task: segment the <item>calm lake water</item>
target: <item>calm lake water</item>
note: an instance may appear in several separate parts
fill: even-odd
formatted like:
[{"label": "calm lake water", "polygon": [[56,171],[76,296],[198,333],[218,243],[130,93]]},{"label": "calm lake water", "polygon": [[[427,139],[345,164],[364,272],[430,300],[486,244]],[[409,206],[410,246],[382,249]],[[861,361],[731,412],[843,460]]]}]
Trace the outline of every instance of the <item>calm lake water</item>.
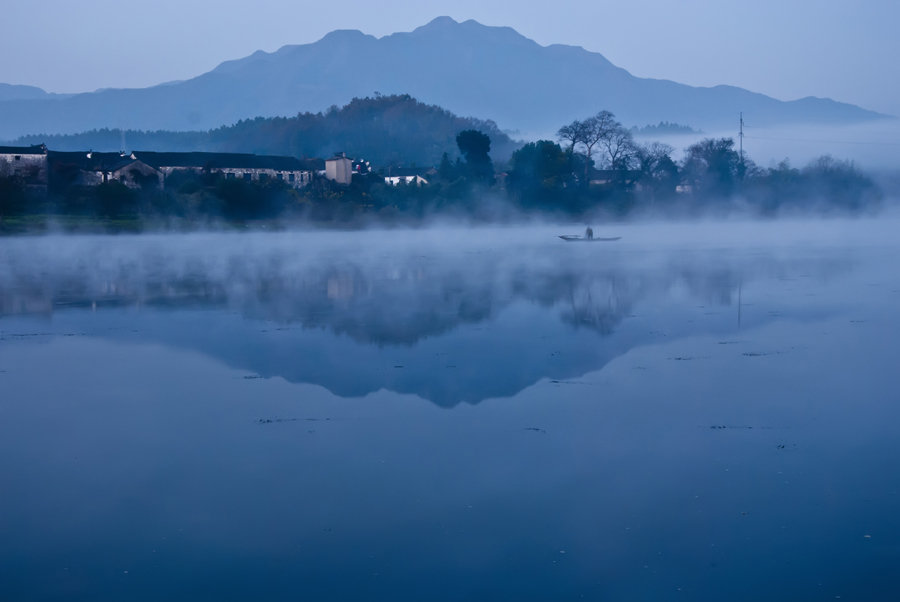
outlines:
[{"label": "calm lake water", "polygon": [[741,224],[593,226],[597,236],[623,236],[618,242],[566,243],[556,237],[580,228],[445,229],[354,233],[316,232],[19,238],[0,239],[0,600],[601,600],[894,600],[900,593],[900,343],[900,221],[862,220]]}]

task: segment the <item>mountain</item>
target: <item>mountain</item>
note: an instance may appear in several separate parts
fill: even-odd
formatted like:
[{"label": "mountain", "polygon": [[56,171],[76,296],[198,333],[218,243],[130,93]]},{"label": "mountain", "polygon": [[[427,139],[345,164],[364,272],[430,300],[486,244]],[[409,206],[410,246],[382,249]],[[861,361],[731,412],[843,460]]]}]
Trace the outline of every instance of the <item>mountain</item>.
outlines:
[{"label": "mountain", "polygon": [[289,116],[304,111],[318,111],[375,93],[407,94],[457,113],[496,121],[501,127],[547,135],[566,123],[607,108],[628,126],[670,121],[708,130],[734,126],[739,111],[757,127],[793,123],[849,123],[879,118],[879,114],[829,99],[809,98],[786,102],[732,86],[698,88],[664,80],[638,78],[609,62],[600,54],[567,45],[542,46],[507,27],[488,27],[471,20],[460,23],[443,16],[413,31],[378,38],[353,30],[337,30],[312,44],[286,46],[271,54],[260,51],[242,59],[225,62],[210,72],[188,80],[139,89],[108,89],[65,97],[16,98],[0,101],[0,140],[28,134],[69,133],[104,127],[155,130],[203,130],[258,116]]}]

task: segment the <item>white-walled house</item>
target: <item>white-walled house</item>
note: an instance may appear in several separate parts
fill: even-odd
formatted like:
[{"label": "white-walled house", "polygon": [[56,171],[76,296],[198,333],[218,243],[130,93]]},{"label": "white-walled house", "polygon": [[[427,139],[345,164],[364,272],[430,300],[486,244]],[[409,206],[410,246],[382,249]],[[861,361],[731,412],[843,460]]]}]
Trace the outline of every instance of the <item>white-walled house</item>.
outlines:
[{"label": "white-walled house", "polygon": [[166,179],[175,172],[210,173],[221,173],[227,178],[241,179],[248,181],[279,180],[294,188],[301,188],[309,184],[314,176],[314,170],[309,166],[310,162],[291,157],[231,153],[134,151],[130,153],[64,152],[50,151],[50,167],[58,184],[65,185],[92,186],[111,181],[119,181],[133,189],[151,184],[165,187]]},{"label": "white-walled house", "polygon": [[15,177],[22,178],[27,185],[45,187],[47,183],[48,171],[48,151],[46,145],[36,145],[27,147],[0,146],[0,177]]},{"label": "white-walled house", "polygon": [[292,157],[248,154],[242,153],[176,152],[134,151],[134,155],[146,163],[155,167],[162,173],[164,179],[173,173],[181,171],[219,173],[224,174],[226,178],[242,179],[248,181],[261,181],[267,179],[280,180],[294,188],[303,188],[312,181],[315,171],[310,161],[305,161]]},{"label": "white-walled house", "polygon": [[417,175],[412,175],[410,176],[386,176],[384,179],[386,184],[389,185],[396,186],[402,183],[404,184],[417,186],[428,185],[428,181],[424,177]]},{"label": "white-walled house", "polygon": [[48,167],[53,173],[54,181],[59,185],[94,186],[109,182],[118,181],[130,188],[141,188],[149,185],[156,186],[161,185],[163,180],[161,172],[153,166],[139,160],[133,153],[115,152],[100,152],[86,151],[70,152],[48,151]]},{"label": "white-walled house", "polygon": [[339,184],[348,185],[351,183],[353,170],[352,167],[352,161],[345,156],[344,152],[325,161],[325,174],[327,179],[337,182]]},{"label": "white-walled house", "polygon": [[389,167],[384,180],[387,185],[395,186],[402,183],[408,185],[424,186],[430,184],[426,176],[431,177],[438,173],[434,168],[427,167],[423,168],[415,167]]}]

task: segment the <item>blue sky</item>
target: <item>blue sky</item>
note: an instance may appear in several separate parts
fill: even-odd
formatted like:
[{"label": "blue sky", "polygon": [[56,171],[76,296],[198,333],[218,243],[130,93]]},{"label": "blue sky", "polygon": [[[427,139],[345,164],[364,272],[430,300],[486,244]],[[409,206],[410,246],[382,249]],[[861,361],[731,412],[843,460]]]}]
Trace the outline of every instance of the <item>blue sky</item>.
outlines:
[{"label": "blue sky", "polygon": [[733,84],[784,99],[825,96],[900,116],[900,74],[896,62],[900,56],[900,0],[759,0],[740,2],[732,0],[558,0],[551,2],[488,0],[363,2],[350,0],[337,3],[278,0],[157,0],[147,3],[106,0],[45,0],[41,2],[5,3],[0,28],[0,52],[8,59],[0,62],[0,82],[37,85],[50,91],[73,92],[108,87],[140,87],[199,75],[226,59],[243,57],[258,49],[272,51],[283,45],[313,42],[333,29],[358,29],[377,36],[413,29],[442,14],[459,20],[474,19],[489,25],[507,25],[542,44],[560,43],[576,45],[604,54],[608,59],[638,76],[669,79],[693,85]]}]

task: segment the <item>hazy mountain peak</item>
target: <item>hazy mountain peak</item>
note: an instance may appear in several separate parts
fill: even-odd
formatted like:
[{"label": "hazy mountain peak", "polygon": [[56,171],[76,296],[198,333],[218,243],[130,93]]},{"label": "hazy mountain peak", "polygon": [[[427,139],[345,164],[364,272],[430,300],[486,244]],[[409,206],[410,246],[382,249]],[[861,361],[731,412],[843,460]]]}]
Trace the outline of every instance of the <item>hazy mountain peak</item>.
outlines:
[{"label": "hazy mountain peak", "polygon": [[350,44],[355,43],[361,40],[370,39],[377,39],[372,36],[355,29],[338,29],[328,33],[320,39],[319,43],[346,43]]},{"label": "hazy mountain peak", "polygon": [[443,38],[455,36],[476,36],[482,39],[490,39],[495,43],[526,43],[530,45],[539,46],[536,42],[524,36],[512,28],[505,26],[492,26],[483,24],[473,19],[459,22],[448,16],[439,16],[426,24],[415,29],[411,32],[400,32],[391,35],[396,36],[429,37],[438,36]]},{"label": "hazy mountain peak", "polygon": [[109,90],[48,103],[35,99],[5,99],[0,88],[0,139],[38,132],[67,133],[105,127],[186,130],[214,128],[248,118],[293,115],[303,111],[317,112],[378,91],[384,94],[408,94],[461,115],[493,120],[503,127],[542,136],[550,135],[564,124],[604,109],[614,112],[619,120],[629,126],[666,121],[712,131],[723,126],[732,127],[739,113],[758,126],[795,123],[847,123],[882,117],[874,112],[821,98],[786,102],[732,86],[693,87],[666,80],[638,78],[609,62],[603,55],[580,47],[558,44],[543,46],[508,27],[488,26],[473,20],[460,22],[443,15],[410,32],[397,33],[378,38],[356,30],[335,30],[314,43],[285,46],[273,53],[260,51],[242,59],[224,62],[211,72],[180,83],[135,90]]},{"label": "hazy mountain peak", "polygon": [[460,24],[450,16],[438,16],[426,24],[418,27],[413,32],[424,31],[434,31],[432,30],[451,28]]}]

